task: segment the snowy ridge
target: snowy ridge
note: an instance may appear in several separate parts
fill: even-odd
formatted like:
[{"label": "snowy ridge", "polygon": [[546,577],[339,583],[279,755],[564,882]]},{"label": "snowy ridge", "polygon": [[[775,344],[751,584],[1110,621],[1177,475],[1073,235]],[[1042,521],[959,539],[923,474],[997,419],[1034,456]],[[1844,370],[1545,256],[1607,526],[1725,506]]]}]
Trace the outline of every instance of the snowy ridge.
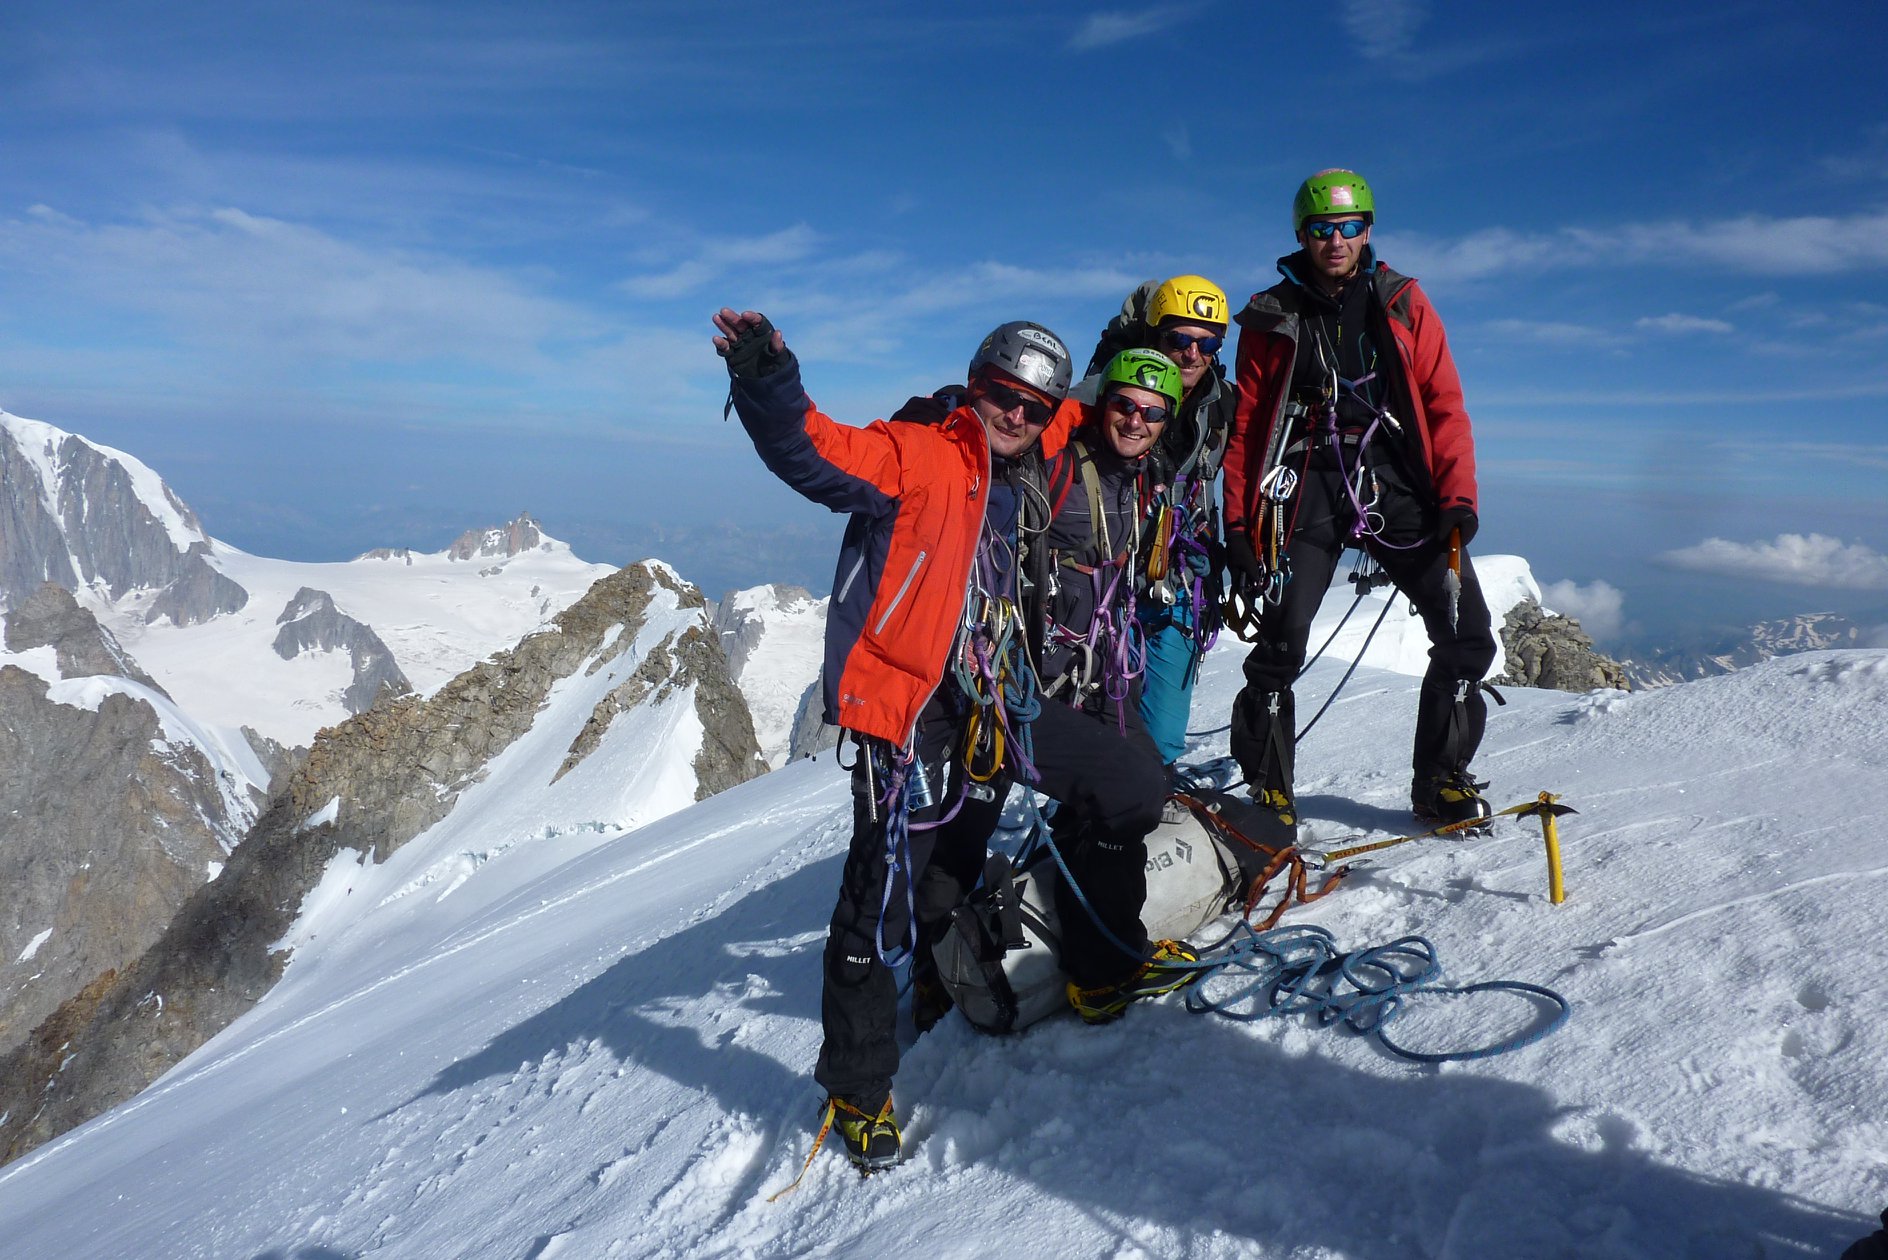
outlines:
[{"label": "snowy ridge", "polygon": [[[608,816],[608,774],[540,785],[593,680],[573,684],[447,819],[379,869],[339,870],[282,983],[259,1006],[137,1099],[0,1172],[0,1234],[25,1256],[215,1256],[323,1247],[343,1255],[1014,1255],[1018,1227],[1059,1254],[1213,1257],[1831,1255],[1868,1228],[1888,1184],[1888,1058],[1879,1051],[1881,765],[1888,762],[1888,652],[1857,650],[1796,657],[1649,694],[1509,691],[1477,763],[1503,806],[1554,789],[1581,812],[1562,821],[1569,902],[1549,905],[1538,830],[1512,823],[1490,838],[1388,849],[1332,897],[1287,918],[1325,925],[1348,947],[1426,933],[1455,983],[1504,977],[1552,985],[1575,1005],[1571,1025],[1545,1042],[1494,1060],[1419,1069],[1307,1022],[1232,1023],[1154,1001],[1103,1029],[1055,1019],[1013,1039],[986,1039],[953,1018],[909,1048],[897,1082],[908,1162],[864,1184],[829,1151],[787,1200],[765,1200],[793,1177],[813,1135],[820,948],[850,816],[845,780],[828,761],[798,763],[628,832]],[[1300,750],[1301,807],[1317,837],[1408,831],[1406,759],[1416,680],[1366,666]],[[1472,1045],[1528,1017],[1497,997],[1413,1005],[1398,1035],[1415,1048]],[[1209,657],[1194,722],[1215,725],[1239,683],[1238,651]],[[1330,658],[1302,683],[1301,704],[1318,704],[1345,664]],[[1198,757],[1224,754],[1223,735],[1196,740]]]}]

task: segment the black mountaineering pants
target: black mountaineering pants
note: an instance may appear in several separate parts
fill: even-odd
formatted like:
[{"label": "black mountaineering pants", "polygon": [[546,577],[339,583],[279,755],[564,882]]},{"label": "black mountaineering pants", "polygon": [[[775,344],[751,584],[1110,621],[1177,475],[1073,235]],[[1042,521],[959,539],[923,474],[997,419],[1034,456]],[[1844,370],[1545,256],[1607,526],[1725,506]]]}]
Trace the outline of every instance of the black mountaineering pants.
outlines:
[{"label": "black mountaineering pants", "polygon": [[[1365,539],[1366,547],[1421,616],[1432,648],[1421,688],[1412,754],[1412,774],[1419,783],[1465,769],[1480,745],[1487,707],[1478,686],[1497,655],[1490,614],[1469,557],[1463,553],[1456,625],[1451,629],[1446,583],[1448,547],[1428,540],[1434,514],[1392,468],[1377,468],[1380,495],[1372,514],[1382,540]],[[1281,693],[1289,715],[1293,682],[1305,661],[1310,629],[1349,538],[1355,513],[1338,470],[1313,465],[1300,483],[1298,502],[1284,507],[1288,516],[1296,509],[1295,526],[1286,547],[1291,577],[1278,604],[1266,604],[1260,616],[1259,639],[1244,661],[1246,684],[1235,700],[1230,749],[1255,788],[1270,786],[1262,778],[1270,739],[1269,694]],[[1271,762],[1292,765],[1290,749],[1274,750]],[[1470,683],[1457,714],[1458,684]],[[1296,734],[1289,719],[1281,732],[1287,741]]]},{"label": "black mountaineering pants", "polygon": [[[1167,773],[1130,700],[1125,738],[1113,703],[1094,716],[1048,699],[1030,729],[1039,790],[1058,801],[1055,836],[1091,905],[1115,935],[1144,954],[1147,944],[1139,916],[1145,896],[1145,836],[1158,824],[1167,791]],[[887,951],[899,950],[907,939],[908,918],[902,882],[886,902],[883,822],[868,811],[863,768],[854,770],[854,828],[824,954],[823,1041],[814,1077],[827,1092],[875,1107],[889,1091],[898,1060],[896,1031],[898,979],[876,950],[881,926]],[[980,878],[1015,762],[990,783],[992,801],[966,796],[956,816],[937,829],[910,832],[910,858],[919,938],[914,968],[918,976],[936,976],[930,946],[948,927],[949,915]],[[956,803],[964,771],[959,755],[965,723],[934,699],[920,723],[919,756],[928,769],[935,803],[909,816],[915,824],[935,819]],[[1063,928],[1064,966],[1082,988],[1124,979],[1139,963],[1105,942],[1081,906],[1065,891],[1057,907]]]}]

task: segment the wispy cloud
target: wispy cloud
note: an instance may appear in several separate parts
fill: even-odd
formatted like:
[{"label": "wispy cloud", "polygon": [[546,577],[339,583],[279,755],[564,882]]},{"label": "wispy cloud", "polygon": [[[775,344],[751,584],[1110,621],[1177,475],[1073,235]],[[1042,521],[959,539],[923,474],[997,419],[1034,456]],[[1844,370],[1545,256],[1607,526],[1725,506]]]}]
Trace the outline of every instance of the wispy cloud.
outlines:
[{"label": "wispy cloud", "polygon": [[692,256],[660,272],[629,277],[620,282],[620,287],[631,295],[647,298],[670,299],[696,292],[740,269],[761,266],[776,266],[803,260],[815,250],[821,238],[804,223],[759,236],[712,238],[701,243]]},{"label": "wispy cloud", "polygon": [[1433,280],[1476,280],[1528,270],[1569,269],[1628,264],[1659,267],[1707,265],[1746,275],[1817,276],[1888,267],[1888,212],[1868,211],[1846,216],[1807,216],[1780,218],[1753,215],[1718,221],[1630,224],[1607,228],[1566,228],[1547,233],[1521,233],[1499,226],[1447,241],[1384,230],[1384,252],[1398,267]]},{"label": "wispy cloud", "polygon": [[1674,312],[1660,316],[1639,318],[1635,323],[1635,327],[1641,330],[1667,334],[1684,335],[1701,333],[1716,334],[1728,334],[1735,331],[1734,326],[1727,321]]},{"label": "wispy cloud", "polygon": [[1512,318],[1489,320],[1481,327],[1487,335],[1498,341],[1516,341],[1556,347],[1581,348],[1615,348],[1626,340],[1618,333],[1604,328],[1563,321],[1541,321]]},{"label": "wispy cloud", "polygon": [[154,213],[131,222],[91,223],[36,205],[25,218],[0,222],[0,257],[7,269],[109,309],[154,317],[155,336],[183,345],[216,345],[237,358],[271,364],[352,359],[385,364],[435,359],[523,366],[546,341],[590,337],[601,329],[591,311],[541,294],[526,278],[452,258],[349,242],[315,228],[232,209]]},{"label": "wispy cloud", "polygon": [[1657,559],[1672,568],[1794,585],[1849,590],[1888,590],[1888,557],[1860,543],[1849,543],[1813,532],[1807,535],[1783,534],[1771,542],[1739,543],[1714,537],[1688,548],[1664,552]]},{"label": "wispy cloud", "polygon": [[1089,15],[1071,37],[1067,46],[1071,51],[1086,52],[1140,38],[1188,20],[1203,8],[1197,3],[1158,5],[1136,9],[1112,10]]},{"label": "wispy cloud", "polygon": [[1417,33],[1429,18],[1429,5],[1423,0],[1347,0],[1343,7],[1343,20],[1347,31],[1365,57],[1373,61],[1402,57],[1410,51]]},{"label": "wispy cloud", "polygon": [[1625,596],[1619,589],[1600,579],[1584,586],[1569,580],[1564,580],[1542,586],[1542,600],[1549,609],[1577,619],[1591,637],[1608,638],[1618,635],[1624,628],[1623,604]]}]

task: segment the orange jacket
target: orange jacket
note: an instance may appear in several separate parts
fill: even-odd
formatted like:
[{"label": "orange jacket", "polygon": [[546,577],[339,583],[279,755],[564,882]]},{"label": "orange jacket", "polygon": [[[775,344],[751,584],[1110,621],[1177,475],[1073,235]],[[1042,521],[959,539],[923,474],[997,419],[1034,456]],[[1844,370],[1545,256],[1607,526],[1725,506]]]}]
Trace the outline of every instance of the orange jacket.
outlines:
[{"label": "orange jacket", "polygon": [[[840,553],[826,625],[824,693],[826,722],[904,746],[926,702],[941,682],[961,620],[990,495],[991,459],[984,425],[970,405],[960,406],[938,425],[876,421],[863,429],[840,424],[819,411],[802,388],[797,360],[790,355],[776,371],[759,379],[735,378],[732,387],[733,406],[767,467],[800,494],[835,511],[851,514]],[[1080,409],[1064,406],[1043,437],[1046,450],[1058,450]]]}]

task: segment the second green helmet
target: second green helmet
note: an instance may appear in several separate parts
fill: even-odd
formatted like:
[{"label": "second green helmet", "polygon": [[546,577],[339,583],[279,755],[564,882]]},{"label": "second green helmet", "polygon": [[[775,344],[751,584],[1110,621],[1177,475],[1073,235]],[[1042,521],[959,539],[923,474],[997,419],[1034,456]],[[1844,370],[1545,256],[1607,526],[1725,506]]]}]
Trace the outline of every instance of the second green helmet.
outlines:
[{"label": "second green helmet", "polygon": [[1114,385],[1127,385],[1159,393],[1168,399],[1171,408],[1178,409],[1185,391],[1179,367],[1164,354],[1152,350],[1131,349],[1118,352],[1102,371],[1100,394],[1104,397]]},{"label": "second green helmet", "polygon": [[1374,198],[1368,183],[1354,171],[1332,167],[1315,174],[1303,182],[1294,199],[1292,228],[1294,235],[1301,231],[1306,220],[1318,215],[1361,214],[1374,222]]}]

